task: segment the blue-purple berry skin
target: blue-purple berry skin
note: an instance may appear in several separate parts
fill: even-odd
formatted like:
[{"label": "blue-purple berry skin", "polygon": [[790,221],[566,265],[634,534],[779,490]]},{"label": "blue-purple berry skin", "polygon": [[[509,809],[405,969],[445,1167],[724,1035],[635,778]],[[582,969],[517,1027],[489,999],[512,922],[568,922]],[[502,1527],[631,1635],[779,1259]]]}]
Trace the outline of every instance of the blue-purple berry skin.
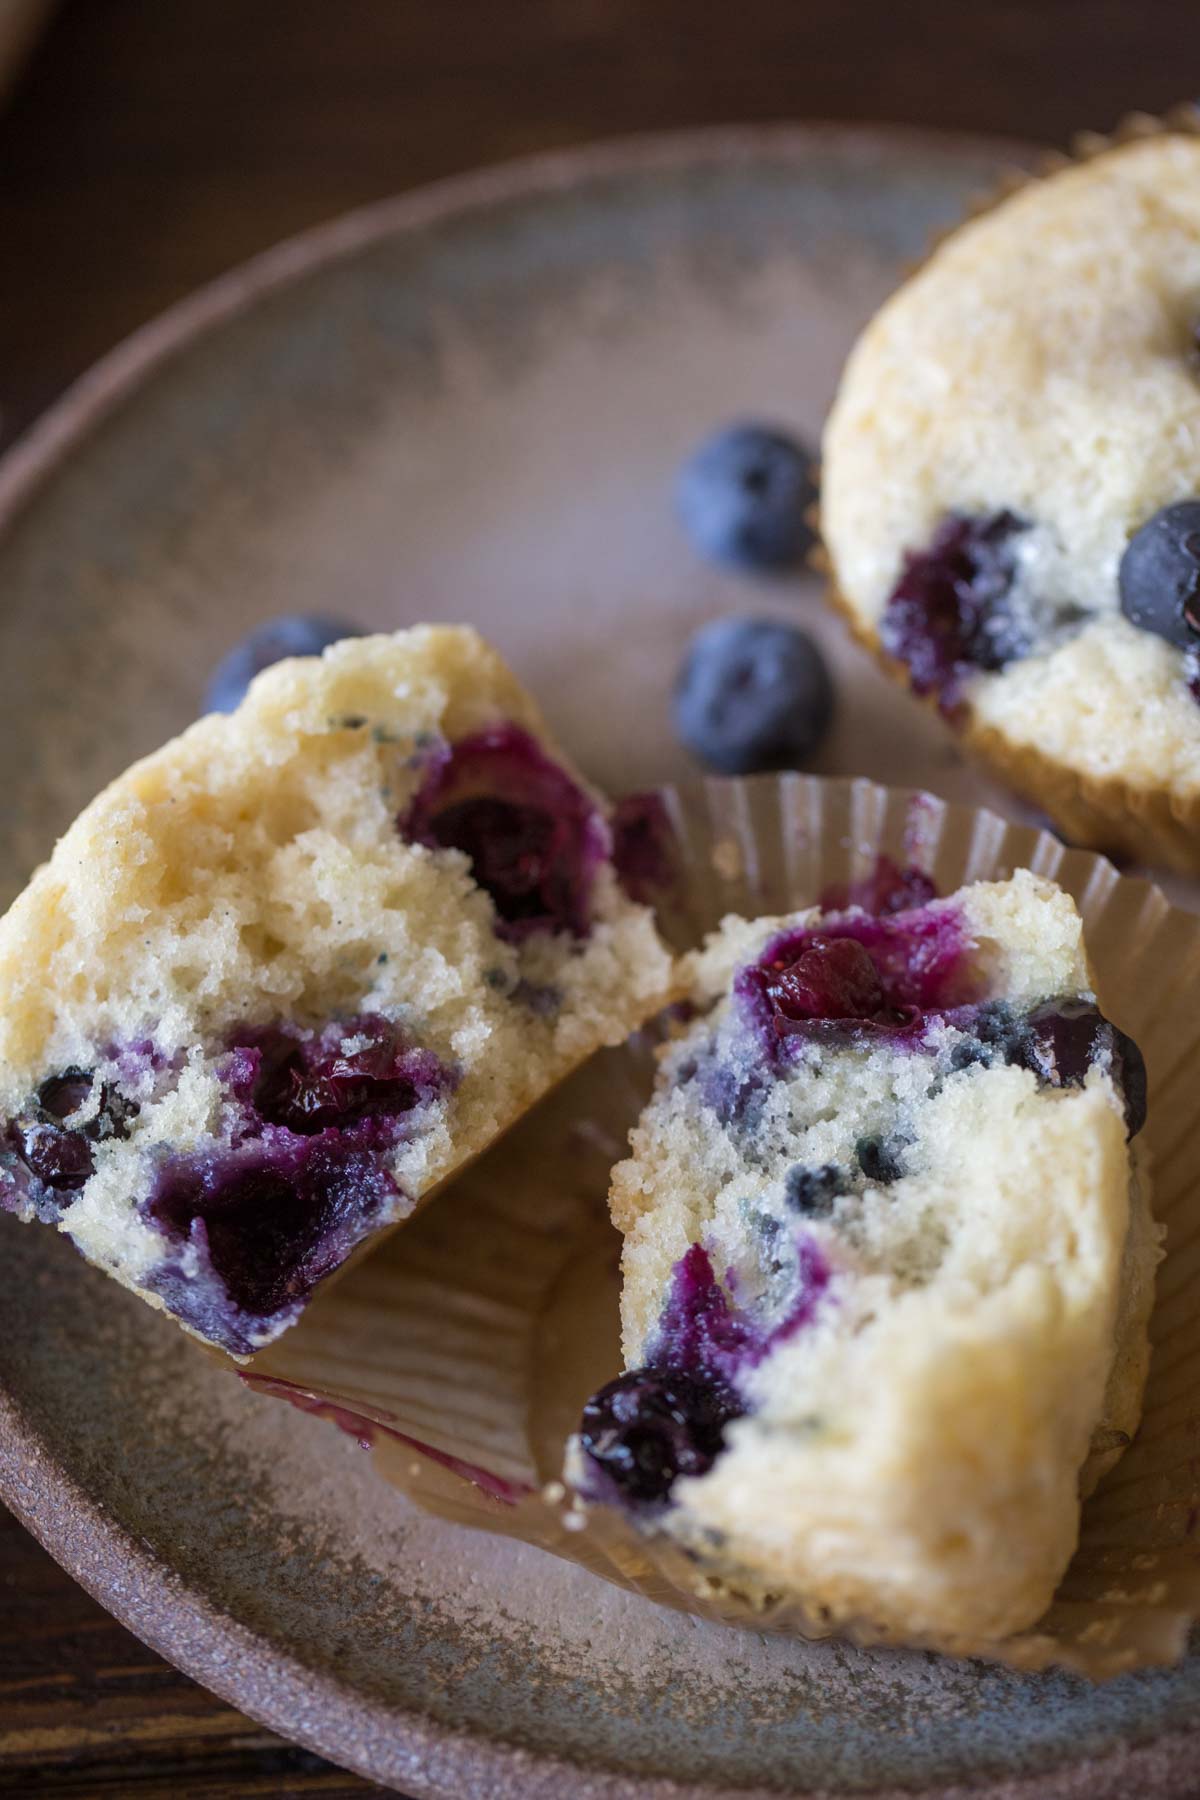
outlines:
[{"label": "blue-purple berry skin", "polygon": [[706,1474],[724,1446],[725,1426],[744,1410],[726,1383],[676,1369],[649,1367],[626,1372],[592,1395],[583,1408],[580,1432],[582,1446],[594,1465],[627,1503],[650,1507],[666,1502],[677,1477]]},{"label": "blue-purple berry skin", "polygon": [[364,635],[359,627],[321,615],[283,615],[254,629],[224,656],[213,671],[205,691],[205,709],[211,712],[231,712],[239,706],[254,678],[266,668],[287,658],[317,656],[336,641]]},{"label": "blue-purple berry skin", "polygon": [[1123,614],[1136,628],[1156,634],[1181,650],[1200,648],[1200,500],[1184,500],[1163,508],[1142,525],[1126,546],[1119,568],[1120,603]]},{"label": "blue-purple berry skin", "polygon": [[[65,1203],[53,1200],[54,1195],[74,1195],[94,1173],[93,1145],[110,1138],[126,1138],[130,1120],[138,1114],[138,1105],[107,1083],[101,1085],[98,1108],[86,1124],[73,1129],[64,1122],[86,1102],[93,1088],[93,1072],[74,1066],[44,1079],[28,1106],[0,1132],[6,1154],[4,1186],[14,1204],[18,1187],[41,1214],[55,1217]],[[21,1168],[34,1178],[31,1184],[21,1173]]]},{"label": "blue-purple berry skin", "polygon": [[880,628],[882,648],[907,666],[911,688],[919,695],[935,695],[944,709],[952,711],[960,698],[961,683],[976,670],[997,671],[1028,654],[1032,647],[1025,628],[1013,613],[1009,597],[1018,573],[1014,540],[1027,523],[1008,511],[986,516],[951,514],[942,520],[926,548],[909,554],[885,609]]},{"label": "blue-purple berry skin", "polygon": [[397,824],[402,836],[433,849],[457,849],[469,858],[474,879],[490,895],[496,912],[494,931],[509,942],[521,942],[533,934],[561,931],[583,939],[591,929],[592,891],[596,873],[611,849],[609,833],[593,801],[524,728],[509,722],[489,727],[437,750],[430,758],[422,786]]},{"label": "blue-purple berry skin", "polygon": [[748,570],[775,573],[798,566],[814,544],[814,534],[806,515],[816,496],[812,453],[787,433],[775,427],[747,422],[725,427],[703,443],[681,468],[676,497],[679,517],[699,551],[711,559]]},{"label": "blue-purple berry skin", "polygon": [[950,1055],[950,1067],[957,1071],[978,1063],[985,1066],[1004,1064],[1030,1069],[1041,1084],[1056,1087],[1082,1086],[1093,1063],[1107,1067],[1124,1100],[1128,1137],[1135,1137],[1146,1123],[1148,1086],[1145,1062],[1137,1043],[1102,1014],[1095,1002],[1071,996],[1055,997],[1020,1015],[1005,1001],[988,1001],[959,1022],[965,1034]]},{"label": "blue-purple berry skin", "polygon": [[700,630],[692,639],[677,678],[673,696],[673,719],[680,739],[698,759],[719,774],[738,775],[803,767],[818,749],[831,723],[834,701],[833,686],[820,650],[806,632],[778,620],[730,618],[718,620]]},{"label": "blue-purple berry skin", "polygon": [[306,1039],[279,1025],[246,1031],[231,1045],[224,1078],[244,1116],[238,1144],[229,1150],[165,1158],[140,1212],[165,1238],[168,1252],[145,1281],[180,1319],[234,1354],[249,1354],[259,1333],[273,1331],[297,1317],[318,1284],[342,1263],[360,1241],[393,1215],[402,1196],[387,1166],[388,1153],[404,1138],[410,1113],[452,1089],[458,1075],[379,1015],[365,1014],[335,1022]]},{"label": "blue-purple berry skin", "polygon": [[785,1203],[790,1211],[807,1218],[824,1218],[831,1215],[838,1197],[849,1190],[852,1184],[848,1174],[834,1163],[813,1167],[795,1165],[789,1170],[785,1180]]},{"label": "blue-purple berry skin", "polygon": [[165,1165],[150,1197],[142,1206],[143,1216],[160,1230],[173,1249],[145,1280],[176,1316],[237,1356],[252,1351],[255,1331],[293,1321],[320,1282],[341,1264],[358,1242],[392,1213],[400,1191],[374,1152],[337,1142],[341,1134],[330,1131],[316,1137],[293,1139],[287,1147],[249,1145],[244,1152],[179,1160]]}]

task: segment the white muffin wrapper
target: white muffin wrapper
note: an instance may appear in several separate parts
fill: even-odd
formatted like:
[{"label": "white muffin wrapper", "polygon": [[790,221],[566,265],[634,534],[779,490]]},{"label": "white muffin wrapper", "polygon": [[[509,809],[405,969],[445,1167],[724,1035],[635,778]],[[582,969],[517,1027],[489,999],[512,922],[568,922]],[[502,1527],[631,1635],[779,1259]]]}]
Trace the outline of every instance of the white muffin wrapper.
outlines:
[{"label": "white muffin wrapper", "polygon": [[[379,1472],[423,1508],[461,1524],[533,1543],[649,1599],[728,1625],[821,1638],[831,1628],[796,1603],[756,1605],[706,1575],[670,1540],[642,1533],[617,1509],[579,1505],[562,1485],[564,1450],[586,1396],[619,1371],[618,1237],[607,1218],[608,1175],[652,1086],[651,1043],[641,1039],[589,1062],[402,1231],[315,1301],[299,1325],[240,1372],[255,1387],[327,1416],[369,1443]],[[1194,1127],[1200,1045],[1200,919],[1172,905],[1154,885],[1120,876],[1107,860],[989,813],[866,782],[787,775],[661,790],[674,835],[674,875],[659,911],[664,930],[679,949],[693,945],[727,913],[774,914],[812,904],[824,889],[869,874],[880,855],[928,870],[941,893],[1024,866],[1057,880],[1078,901],[1105,1011],[1141,1044],[1151,1077],[1148,1127],[1156,1213],[1168,1229],[1151,1330],[1155,1347],[1141,1428],[1132,1446],[1085,1505],[1080,1545],[1050,1609],[1035,1629],[999,1642],[957,1640],[924,1646],[1032,1670],[1058,1664],[1097,1678],[1178,1659],[1200,1608],[1200,1134]],[[881,1641],[866,1623],[836,1633],[862,1644]]]}]

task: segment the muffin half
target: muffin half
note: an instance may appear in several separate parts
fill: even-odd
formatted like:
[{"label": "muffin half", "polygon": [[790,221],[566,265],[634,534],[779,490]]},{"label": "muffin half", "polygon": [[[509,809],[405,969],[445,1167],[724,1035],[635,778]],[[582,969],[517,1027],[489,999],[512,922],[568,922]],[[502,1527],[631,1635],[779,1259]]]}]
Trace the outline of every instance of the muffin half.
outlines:
[{"label": "muffin half", "polygon": [[667,998],[672,967],[649,910],[625,897],[615,873],[606,805],[549,742],[536,707],[495,653],[468,629],[427,628],[351,641],[264,672],[235,714],[209,716],[119,778],[83,812],[0,924],[0,1208],[57,1225],[87,1257],[205,1340],[243,1357],[293,1323],[318,1284],[451,1176],[596,1047],[620,1042]]},{"label": "muffin half", "polygon": [[1145,1116],[1145,1072],[1137,1047],[1098,1010],[1073,902],[1050,884],[1026,874],[881,918],[858,911],[726,924],[692,964],[694,999],[710,1009],[665,1052],[655,1091],[612,1182],[613,1218],[624,1235],[622,1311],[627,1372],[588,1402],[572,1468],[583,1494],[626,1506],[638,1524],[681,1541],[705,1573],[752,1595],[799,1600],[831,1622],[867,1622],[876,1633],[915,1641],[991,1640],[1031,1625],[1045,1609],[1076,1545],[1081,1497],[1128,1442],[1139,1418],[1158,1234],[1129,1147]]}]

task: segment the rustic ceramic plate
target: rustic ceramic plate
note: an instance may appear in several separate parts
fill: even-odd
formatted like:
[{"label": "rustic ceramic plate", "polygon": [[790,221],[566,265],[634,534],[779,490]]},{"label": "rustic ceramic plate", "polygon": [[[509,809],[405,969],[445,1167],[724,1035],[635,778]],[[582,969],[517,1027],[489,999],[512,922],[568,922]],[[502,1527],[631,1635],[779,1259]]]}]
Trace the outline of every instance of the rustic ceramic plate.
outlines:
[{"label": "rustic ceramic plate", "polygon": [[[0,478],[0,876],[6,898],[97,784],[193,717],[210,663],[251,621],[282,610],[332,610],[377,627],[430,618],[477,621],[512,657],[583,764],[617,790],[683,773],[667,720],[667,691],[683,637],[693,624],[734,606],[803,618],[829,640],[840,674],[841,716],[821,766],[995,802],[928,721],[840,644],[808,581],[752,586],[698,562],[672,517],[671,480],[681,458],[711,427],[737,415],[774,417],[815,439],[851,335],[932,232],[998,175],[1000,147],[893,133],[793,129],[700,137],[583,153],[453,184],[355,216],[274,253],[181,307],[109,358],[8,459]],[[252,1715],[346,1764],[417,1795],[570,1797],[894,1793],[1055,1796],[1195,1793],[1200,1662],[1095,1688],[1064,1677],[1023,1678],[928,1656],[768,1641],[665,1613],[535,1552],[426,1520],[372,1476],[366,1457],[330,1427],[248,1393],[137,1302],[82,1265],[65,1242],[0,1219],[0,1492],[71,1572],[148,1642]]]}]

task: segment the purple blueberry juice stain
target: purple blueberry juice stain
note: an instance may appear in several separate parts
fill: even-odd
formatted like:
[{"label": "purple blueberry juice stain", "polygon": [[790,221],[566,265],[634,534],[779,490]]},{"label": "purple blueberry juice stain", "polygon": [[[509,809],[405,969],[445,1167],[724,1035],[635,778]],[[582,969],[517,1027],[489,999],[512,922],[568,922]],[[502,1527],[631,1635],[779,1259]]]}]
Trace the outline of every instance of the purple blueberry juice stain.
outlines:
[{"label": "purple blueberry juice stain", "polygon": [[1031,651],[1029,629],[1022,624],[1011,602],[1017,569],[1013,540],[1028,524],[1009,511],[983,516],[952,514],[943,519],[926,549],[906,555],[900,578],[887,602],[879,634],[884,649],[907,666],[913,692],[936,696],[943,711],[952,712],[960,698],[963,682],[976,671],[998,671]]},{"label": "purple blueberry juice stain", "polygon": [[611,823],[613,844],[612,859],[618,880],[627,896],[634,902],[652,906],[678,884],[678,843],[664,802],[660,794],[649,792],[624,796],[614,807]]},{"label": "purple blueberry juice stain", "polygon": [[670,1289],[647,1353],[652,1364],[681,1370],[699,1379],[718,1378],[733,1384],[748,1370],[757,1366],[776,1345],[789,1339],[813,1318],[818,1304],[829,1283],[832,1272],[817,1243],[803,1235],[798,1239],[794,1295],[784,1314],[767,1329],[750,1311],[738,1307],[731,1295],[732,1273],[723,1285],[717,1278],[708,1252],[696,1242],[674,1266]]},{"label": "purple blueberry juice stain", "polygon": [[432,849],[453,848],[468,856],[475,881],[489,894],[496,909],[496,935],[515,944],[539,932],[563,932],[582,939],[590,931],[592,890],[597,869],[610,853],[610,834],[599,810],[564,770],[549,758],[531,734],[508,722],[428,752],[423,783],[397,826],[404,838]]},{"label": "purple blueberry juice stain", "polygon": [[580,1439],[596,1478],[591,1497],[651,1510],[667,1503],[676,1478],[706,1474],[725,1445],[725,1427],[748,1410],[737,1388],[741,1377],[811,1322],[832,1275],[819,1246],[804,1236],[798,1241],[794,1297],[783,1315],[768,1327],[733,1301],[731,1272],[722,1286],[703,1245],[694,1243],[673,1268],[670,1288],[654,1335],[647,1347],[647,1366],[626,1372],[593,1395],[583,1410]]},{"label": "purple blueberry juice stain", "polygon": [[838,912],[856,908],[880,917],[921,907],[938,898],[938,890],[930,875],[914,864],[898,865],[889,855],[881,854],[868,874],[848,884],[833,884],[822,890],[817,903],[823,912]]},{"label": "purple blueberry juice stain", "polygon": [[354,1438],[362,1449],[372,1450],[380,1432],[478,1488],[490,1498],[514,1507],[535,1491],[530,1485],[510,1480],[408,1434],[378,1416],[366,1416],[336,1401],[322,1397],[283,1378],[266,1376],[251,1369],[237,1371],[240,1380],[252,1390],[282,1399],[303,1412],[326,1419],[344,1433]]},{"label": "purple blueberry juice stain", "polygon": [[732,1380],[744,1365],[758,1360],[761,1352],[761,1332],[752,1319],[734,1308],[726,1291],[716,1277],[709,1255],[698,1242],[675,1264],[669,1291],[653,1338],[647,1347],[648,1362],[704,1379]]},{"label": "purple blueberry juice stain", "polygon": [[263,1335],[294,1321],[320,1281],[340,1265],[360,1241],[397,1212],[402,1192],[372,1150],[347,1147],[337,1131],[293,1141],[286,1150],[276,1142],[251,1145],[244,1150],[168,1160],[140,1211],[174,1248],[144,1283],[162,1298],[175,1316],[233,1354],[249,1354]]},{"label": "purple blueberry juice stain", "polygon": [[369,1013],[333,1023],[307,1037],[281,1024],[242,1032],[231,1046],[221,1072],[242,1116],[230,1149],[165,1160],[141,1212],[173,1248],[145,1282],[179,1318],[236,1355],[250,1353],[257,1341],[295,1319],[319,1282],[341,1264],[357,1244],[400,1211],[403,1196],[383,1160],[410,1131],[410,1114],[451,1092],[458,1075],[380,1016]]},{"label": "purple blueberry juice stain", "polygon": [[767,1092],[763,1069],[741,1066],[723,1058],[712,1041],[706,1049],[685,1061],[675,1073],[678,1085],[694,1083],[701,1102],[713,1112],[720,1124],[743,1131],[754,1131],[759,1123]]}]

